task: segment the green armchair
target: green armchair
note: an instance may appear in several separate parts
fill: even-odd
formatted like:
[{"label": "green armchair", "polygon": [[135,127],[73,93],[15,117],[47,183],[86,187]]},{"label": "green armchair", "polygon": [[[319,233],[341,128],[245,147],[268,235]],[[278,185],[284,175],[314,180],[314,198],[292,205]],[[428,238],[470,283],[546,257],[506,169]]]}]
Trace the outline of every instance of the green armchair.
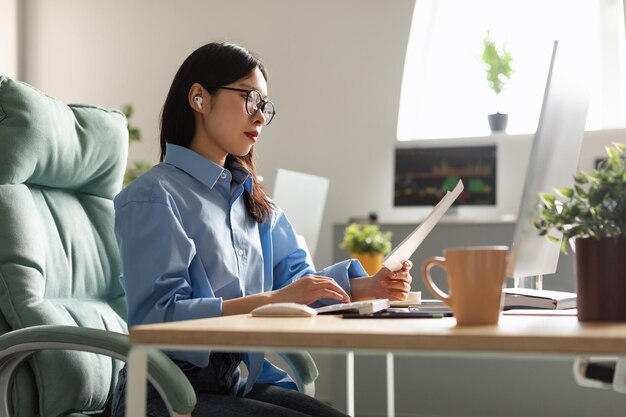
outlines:
[{"label": "green armchair", "polygon": [[[0,81],[0,415],[16,417],[109,414],[108,406],[119,372],[128,354],[125,293],[119,282],[120,264],[113,228],[114,217],[112,199],[121,188],[127,154],[128,133],[125,116],[119,111],[81,105],[66,105],[26,84],[1,76]],[[150,355],[148,366],[149,380],[161,394],[172,415],[190,415],[197,398],[181,370],[163,353]],[[309,354],[282,355],[293,371],[299,389],[312,393],[317,370]]]}]

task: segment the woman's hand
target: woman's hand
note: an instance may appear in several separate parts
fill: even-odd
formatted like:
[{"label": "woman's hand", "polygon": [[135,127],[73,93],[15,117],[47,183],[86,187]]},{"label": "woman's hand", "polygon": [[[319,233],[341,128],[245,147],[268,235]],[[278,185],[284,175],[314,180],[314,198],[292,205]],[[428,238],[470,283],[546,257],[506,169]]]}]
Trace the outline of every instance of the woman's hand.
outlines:
[{"label": "woman's hand", "polygon": [[322,298],[330,298],[346,302],[350,301],[349,295],[332,279],[327,277],[312,275],[306,275],[300,279],[281,289],[222,301],[222,313],[224,316],[237,314],[245,314],[262,305],[280,302],[294,302],[307,305],[312,303]]},{"label": "woman's hand", "polygon": [[411,289],[412,276],[410,274],[410,270],[413,265],[411,261],[405,261],[400,270],[393,272],[383,266],[375,275],[361,278],[354,278],[351,280],[353,300],[359,300],[375,298],[387,298],[392,301],[402,301],[406,299]]},{"label": "woman's hand", "polygon": [[279,290],[272,291],[270,298],[272,303],[279,302],[294,302],[307,305],[312,303],[322,298],[329,298],[338,300],[344,302],[350,302],[350,296],[331,278],[314,275],[307,275]]}]

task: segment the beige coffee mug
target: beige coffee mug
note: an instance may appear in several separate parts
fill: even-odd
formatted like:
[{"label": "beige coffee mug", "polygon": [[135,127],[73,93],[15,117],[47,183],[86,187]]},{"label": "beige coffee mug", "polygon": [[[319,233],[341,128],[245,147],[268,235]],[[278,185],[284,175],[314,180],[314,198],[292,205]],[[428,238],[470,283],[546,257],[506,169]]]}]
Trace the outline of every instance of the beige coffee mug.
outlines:
[{"label": "beige coffee mug", "polygon": [[[439,299],[448,305],[453,312],[458,324],[494,324],[498,323],[502,302],[502,290],[505,279],[508,247],[504,246],[486,246],[484,247],[472,247],[450,248],[443,251],[444,257],[434,257],[426,260],[422,269],[422,277],[427,288]],[[449,294],[444,293],[433,281],[429,271],[435,266],[439,266],[447,272]]]}]

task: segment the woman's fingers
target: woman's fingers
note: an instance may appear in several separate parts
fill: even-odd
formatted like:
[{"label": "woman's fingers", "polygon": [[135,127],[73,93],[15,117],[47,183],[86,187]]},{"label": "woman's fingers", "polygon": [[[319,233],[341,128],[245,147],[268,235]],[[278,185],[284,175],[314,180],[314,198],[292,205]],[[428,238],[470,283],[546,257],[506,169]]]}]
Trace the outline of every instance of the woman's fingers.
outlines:
[{"label": "woman's fingers", "polygon": [[326,288],[322,288],[317,291],[313,294],[314,296],[310,302],[318,301],[320,299],[325,298],[329,298],[341,301],[345,300],[345,295],[331,289]]},{"label": "woman's fingers", "polygon": [[387,283],[389,282],[398,281],[410,283],[412,282],[412,276],[407,272],[393,272],[382,281]]},{"label": "woman's fingers", "polygon": [[403,301],[407,299],[408,293],[404,292],[397,292],[393,291],[395,292],[389,292],[387,298],[391,301]]},{"label": "woman's fingers", "polygon": [[400,300],[405,300],[411,290],[411,286],[412,278],[409,272],[408,272],[412,266],[412,262],[406,261],[400,270],[391,273],[386,276],[384,280],[381,281],[381,285],[385,288],[386,293],[386,297],[393,301]]},{"label": "woman's fingers", "polygon": [[388,280],[383,283],[384,286],[389,290],[401,291],[406,293],[410,292],[411,288],[410,283],[400,280]]},{"label": "woman's fingers", "polygon": [[328,277],[317,276],[313,275],[310,275],[304,278],[309,278],[313,287],[313,291],[322,294],[313,301],[315,301],[321,298],[331,298],[341,300],[345,302],[350,302],[350,297],[341,286],[340,286],[332,279]]}]

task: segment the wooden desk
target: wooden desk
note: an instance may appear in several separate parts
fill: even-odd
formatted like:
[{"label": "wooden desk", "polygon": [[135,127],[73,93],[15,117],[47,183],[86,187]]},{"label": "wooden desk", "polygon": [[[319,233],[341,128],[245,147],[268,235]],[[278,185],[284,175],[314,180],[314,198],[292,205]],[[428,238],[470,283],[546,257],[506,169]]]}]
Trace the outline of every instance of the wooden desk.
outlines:
[{"label": "wooden desk", "polygon": [[247,315],[224,317],[131,327],[129,339],[133,346],[129,356],[128,411],[131,416],[145,415],[146,358],[148,349],[203,350],[201,349],[264,351],[279,350],[363,351],[384,353],[395,352],[431,354],[445,352],[453,354],[481,353],[518,355],[541,354],[600,355],[626,356],[626,324],[597,323],[591,324],[578,323],[576,316],[501,316],[499,325],[457,327],[454,318],[433,319],[344,319],[334,316],[319,316],[311,318],[255,318]]}]

